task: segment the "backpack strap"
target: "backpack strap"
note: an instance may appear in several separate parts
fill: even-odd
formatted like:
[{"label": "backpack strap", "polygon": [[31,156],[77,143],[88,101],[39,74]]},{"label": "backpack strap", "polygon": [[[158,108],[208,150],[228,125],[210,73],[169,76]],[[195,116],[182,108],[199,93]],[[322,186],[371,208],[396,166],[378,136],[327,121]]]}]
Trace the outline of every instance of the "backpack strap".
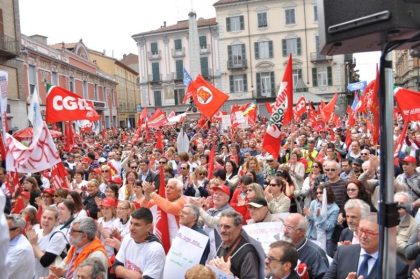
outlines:
[{"label": "backpack strap", "polygon": [[49,240],[50,242],[52,238],[55,234],[59,233],[63,234],[64,238],[66,242],[67,243],[65,248],[59,256],[63,259],[67,256],[66,250],[68,251],[69,247],[70,249],[70,244],[65,234],[60,230],[55,231],[50,237]]}]

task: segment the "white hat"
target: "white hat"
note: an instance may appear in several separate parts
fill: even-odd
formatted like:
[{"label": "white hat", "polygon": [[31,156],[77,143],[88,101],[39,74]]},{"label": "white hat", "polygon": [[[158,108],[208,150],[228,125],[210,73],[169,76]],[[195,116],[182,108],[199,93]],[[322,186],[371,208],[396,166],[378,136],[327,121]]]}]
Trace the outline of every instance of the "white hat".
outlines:
[{"label": "white hat", "polygon": [[103,157],[100,157],[98,160],[99,163],[105,163],[106,161],[107,160]]}]

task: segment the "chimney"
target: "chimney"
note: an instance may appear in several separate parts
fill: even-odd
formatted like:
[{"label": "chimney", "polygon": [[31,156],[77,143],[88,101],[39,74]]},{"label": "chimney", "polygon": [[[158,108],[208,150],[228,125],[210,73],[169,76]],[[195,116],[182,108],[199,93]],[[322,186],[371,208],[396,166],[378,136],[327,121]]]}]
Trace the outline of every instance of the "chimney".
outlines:
[{"label": "chimney", "polygon": [[162,26],[166,27],[166,21],[164,21],[164,25]]},{"label": "chimney", "polygon": [[48,37],[42,35],[36,34],[35,35],[31,35],[30,37],[32,40],[44,45],[47,45],[47,41]]}]

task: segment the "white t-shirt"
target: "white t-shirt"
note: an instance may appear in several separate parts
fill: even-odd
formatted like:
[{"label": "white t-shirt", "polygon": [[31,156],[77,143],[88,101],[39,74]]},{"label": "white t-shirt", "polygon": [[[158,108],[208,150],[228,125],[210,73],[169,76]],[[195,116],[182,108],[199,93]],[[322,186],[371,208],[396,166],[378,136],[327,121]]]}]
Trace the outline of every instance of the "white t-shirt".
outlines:
[{"label": "white t-shirt", "polygon": [[9,243],[9,247],[6,259],[6,269],[0,271],[3,274],[6,270],[6,278],[21,279],[32,279],[35,274],[35,257],[32,246],[25,236],[20,234],[13,239]]},{"label": "white t-shirt", "polygon": [[[63,233],[58,230],[60,229],[55,228],[48,234],[44,236],[42,234],[42,230],[37,232],[38,238],[38,245],[42,251],[47,252],[58,255],[58,256],[62,253],[66,246],[67,242]],[[49,271],[48,267],[44,267],[40,264],[40,260],[37,258],[35,266],[36,277],[44,277],[48,276]]]},{"label": "white t-shirt", "polygon": [[136,243],[129,234],[123,240],[119,251],[116,256],[116,260],[124,264],[124,267],[130,270],[137,271],[141,271],[143,277],[148,276],[155,279],[159,279],[163,277],[163,273],[165,261],[165,253],[162,245],[157,241],[148,241],[141,243]]},{"label": "white t-shirt", "polygon": [[[115,228],[118,228],[119,219],[115,218],[112,219],[108,221],[105,221],[103,217],[102,217],[98,219],[98,224],[102,224],[103,230],[110,234]],[[105,239],[101,233],[100,241],[105,245],[105,246],[108,256],[111,257],[114,255],[114,248],[105,244]]]},{"label": "white t-shirt", "polygon": [[120,231],[121,235],[122,238],[129,234],[130,234],[129,225],[130,227],[131,216],[125,224],[124,225],[121,221],[121,219],[118,219],[118,224],[117,229]]}]

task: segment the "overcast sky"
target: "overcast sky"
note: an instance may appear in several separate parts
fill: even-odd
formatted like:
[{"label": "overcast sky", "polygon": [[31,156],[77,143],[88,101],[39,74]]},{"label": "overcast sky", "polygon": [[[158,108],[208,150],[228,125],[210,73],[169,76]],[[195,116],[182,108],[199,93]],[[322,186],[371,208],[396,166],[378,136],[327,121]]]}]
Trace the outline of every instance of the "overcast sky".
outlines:
[{"label": "overcast sky", "polygon": [[[48,44],[76,42],[81,39],[88,48],[100,51],[106,50],[106,55],[121,59],[124,54],[133,53],[137,54],[136,44],[131,36],[135,34],[152,30],[159,28],[165,20],[169,26],[180,20],[188,19],[188,13],[193,9],[197,13],[197,17],[210,18],[215,16],[215,11],[212,5],[218,0],[155,0],[149,1],[141,0],[32,0],[19,0],[20,10],[21,32],[26,35],[40,34],[48,37]],[[373,79],[375,74],[375,64],[379,62],[379,53],[356,55],[357,67],[360,71],[361,79],[369,81]]]}]

